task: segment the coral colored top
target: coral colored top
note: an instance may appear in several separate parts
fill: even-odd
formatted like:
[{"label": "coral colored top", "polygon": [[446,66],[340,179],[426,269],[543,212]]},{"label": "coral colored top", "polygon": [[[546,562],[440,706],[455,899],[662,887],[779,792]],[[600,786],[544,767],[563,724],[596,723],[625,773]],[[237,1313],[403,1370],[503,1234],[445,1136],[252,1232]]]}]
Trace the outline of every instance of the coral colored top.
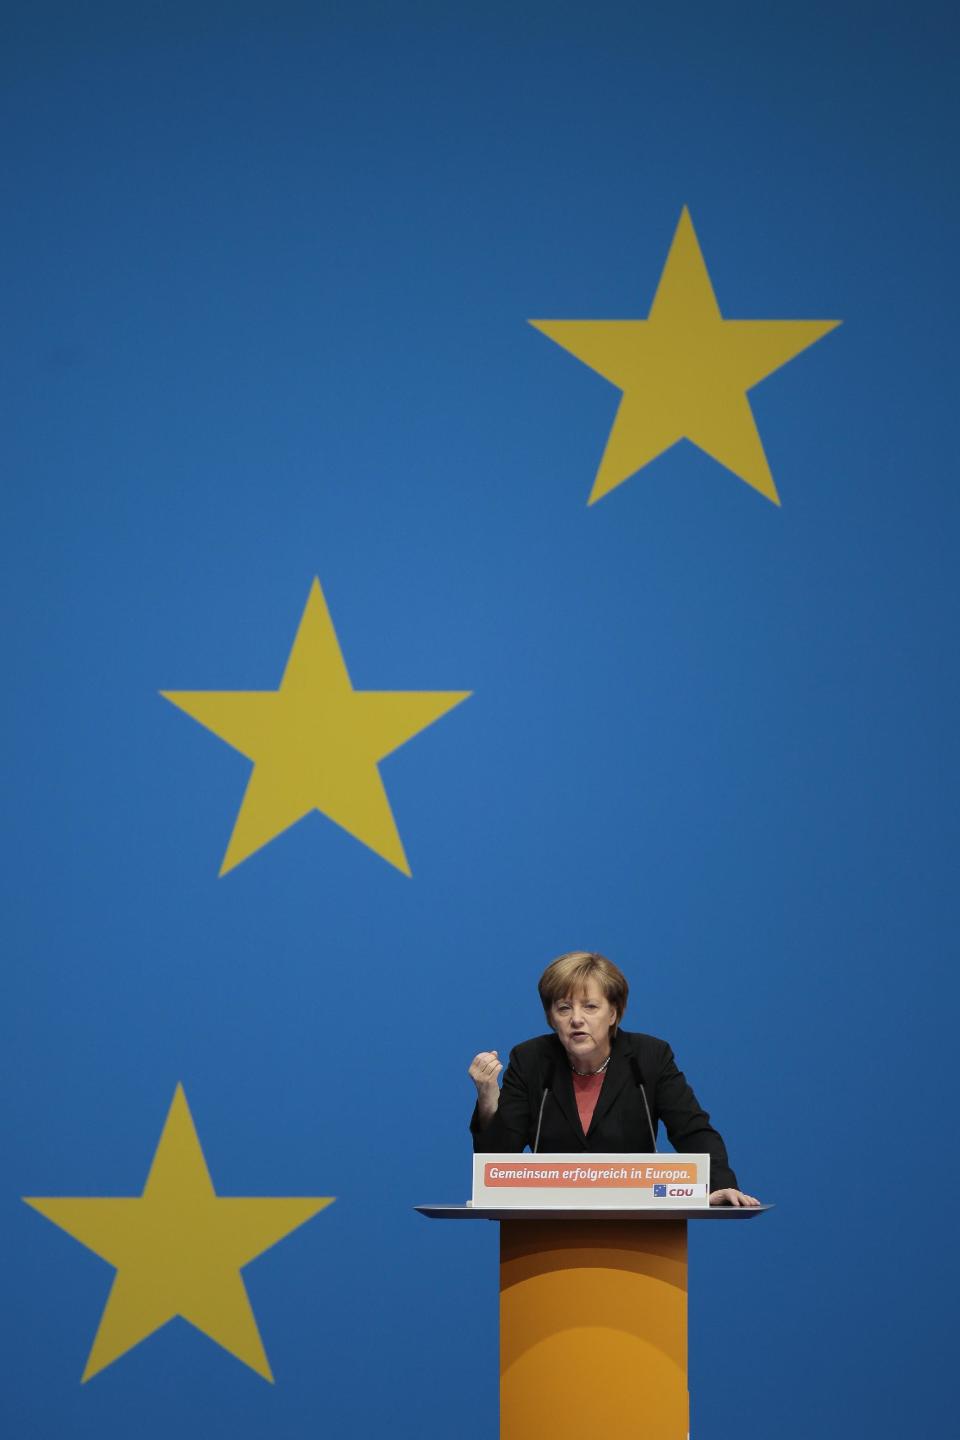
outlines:
[{"label": "coral colored top", "polygon": [[574,1092],[582,1128],[585,1136],[589,1128],[605,1076],[605,1072],[597,1074],[580,1075],[573,1071],[572,1076]]}]

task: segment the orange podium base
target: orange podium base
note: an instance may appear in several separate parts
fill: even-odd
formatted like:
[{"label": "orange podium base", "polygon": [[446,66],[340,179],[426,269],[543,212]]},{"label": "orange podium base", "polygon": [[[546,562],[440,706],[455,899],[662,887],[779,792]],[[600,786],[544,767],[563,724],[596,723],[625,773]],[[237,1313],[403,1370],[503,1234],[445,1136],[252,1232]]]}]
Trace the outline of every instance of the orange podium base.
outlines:
[{"label": "orange podium base", "polygon": [[689,1403],[687,1373],[687,1222],[744,1223],[773,1207],[695,1206],[640,1210],[465,1205],[417,1205],[416,1210],[430,1219],[500,1222],[500,1440],[689,1440]]},{"label": "orange podium base", "polygon": [[687,1381],[687,1220],[502,1220],[500,1226],[500,1360],[501,1440],[535,1440],[546,1434],[553,1440],[584,1440],[584,1435],[651,1440],[689,1440],[689,1399]]}]

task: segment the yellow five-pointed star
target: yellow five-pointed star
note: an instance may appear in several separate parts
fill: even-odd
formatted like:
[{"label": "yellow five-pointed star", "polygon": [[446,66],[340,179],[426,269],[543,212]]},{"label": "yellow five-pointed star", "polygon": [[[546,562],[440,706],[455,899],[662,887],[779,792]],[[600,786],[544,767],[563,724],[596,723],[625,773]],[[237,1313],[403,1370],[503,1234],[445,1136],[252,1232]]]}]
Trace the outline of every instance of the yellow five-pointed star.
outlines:
[{"label": "yellow five-pointed star", "polygon": [[677,442],[686,437],[778,505],[779,499],[746,394],[752,387],[842,322],[836,321],[727,321],[721,316],[688,210],[683,209],[647,321],[533,321],[529,322],[624,392],[588,502],[594,503]]},{"label": "yellow five-pointed star", "polygon": [[382,692],[354,691],[318,579],[314,580],[279,690],[263,692],[161,692],[172,702],[255,763],[220,871],[221,876],[313,810],[317,809],[407,875],[411,873],[378,768],[378,762],[469,696],[470,692]]},{"label": "yellow five-pointed star", "polygon": [[333,1198],[223,1198],[215,1193],[182,1087],[178,1084],[141,1198],[26,1198],[26,1202],[118,1270],[82,1377],[85,1382],[176,1316],[183,1317],[266,1379],[273,1379],[240,1270],[251,1261],[331,1203]]}]

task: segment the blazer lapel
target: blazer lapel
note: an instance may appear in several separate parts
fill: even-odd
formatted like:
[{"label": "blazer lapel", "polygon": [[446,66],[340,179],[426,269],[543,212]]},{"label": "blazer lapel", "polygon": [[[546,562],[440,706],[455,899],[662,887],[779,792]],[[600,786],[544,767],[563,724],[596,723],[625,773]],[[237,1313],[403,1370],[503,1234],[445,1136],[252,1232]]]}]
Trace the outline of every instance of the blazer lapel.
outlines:
[{"label": "blazer lapel", "polygon": [[627,1053],[627,1045],[623,1038],[622,1033],[618,1032],[613,1044],[610,1061],[591,1121],[588,1134],[593,1132],[625,1086],[631,1081],[632,1074]]},{"label": "blazer lapel", "polygon": [[571,1068],[569,1060],[559,1040],[555,1039],[550,1058],[554,1068],[551,1090],[552,1096],[575,1136],[585,1143],[585,1137],[580,1120],[573,1089]]}]

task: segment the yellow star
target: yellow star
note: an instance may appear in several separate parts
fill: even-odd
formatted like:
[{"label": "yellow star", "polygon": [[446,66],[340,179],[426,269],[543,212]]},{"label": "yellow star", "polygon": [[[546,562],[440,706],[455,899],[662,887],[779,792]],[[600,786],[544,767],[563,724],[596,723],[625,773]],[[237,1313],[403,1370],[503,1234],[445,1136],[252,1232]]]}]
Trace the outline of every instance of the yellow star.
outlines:
[{"label": "yellow star", "polygon": [[407,875],[411,873],[377,763],[469,696],[470,692],[382,692],[354,691],[318,579],[314,580],[278,691],[243,692],[160,692],[169,700],[255,763],[219,874],[227,872],[316,808]]},{"label": "yellow star", "polygon": [[727,321],[721,316],[688,210],[684,206],[647,321],[533,321],[529,322],[624,392],[588,502],[592,504],[684,437],[690,440],[776,504],[779,500],[747,396],[751,388],[842,322],[836,321]]},{"label": "yellow star", "polygon": [[27,1203],[118,1270],[82,1377],[88,1380],[176,1316],[181,1316],[269,1381],[273,1379],[240,1270],[260,1254],[329,1205],[333,1198],[221,1198],[215,1193],[182,1087],[178,1084],[141,1198],[24,1198]]}]

